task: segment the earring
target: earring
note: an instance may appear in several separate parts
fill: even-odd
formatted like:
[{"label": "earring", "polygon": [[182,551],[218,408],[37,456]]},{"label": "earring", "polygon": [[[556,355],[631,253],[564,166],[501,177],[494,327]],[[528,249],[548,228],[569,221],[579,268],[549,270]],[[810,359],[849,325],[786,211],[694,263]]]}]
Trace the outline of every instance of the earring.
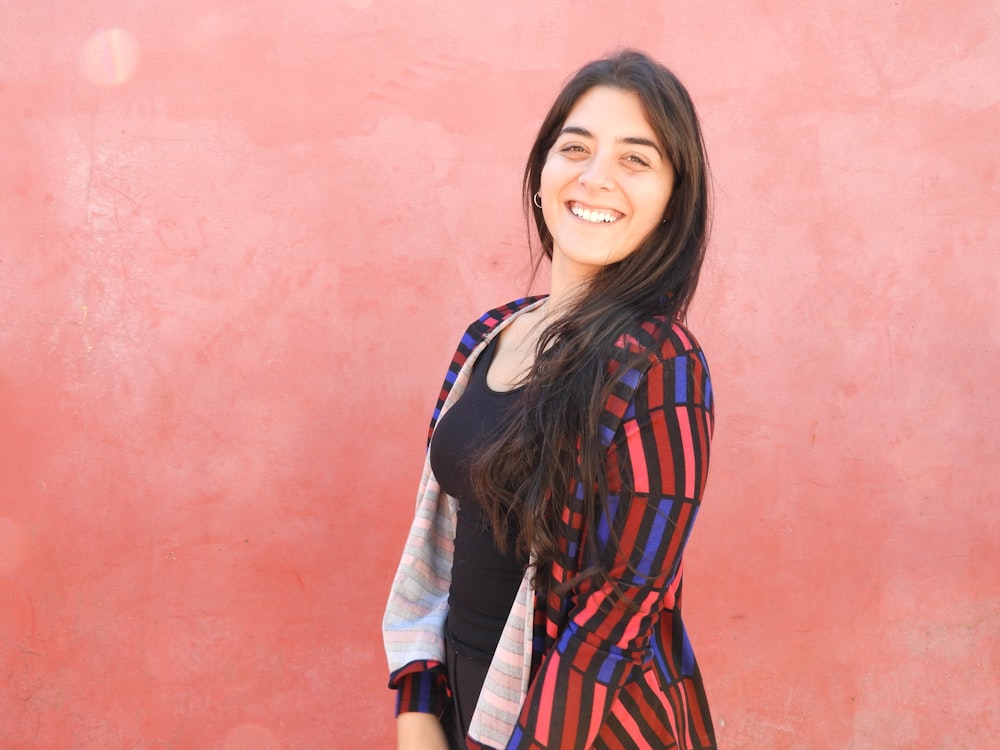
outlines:
[{"label": "earring", "polygon": [[540,195],[540,191],[534,194],[533,199],[534,204],[537,208],[541,209],[542,207]]}]

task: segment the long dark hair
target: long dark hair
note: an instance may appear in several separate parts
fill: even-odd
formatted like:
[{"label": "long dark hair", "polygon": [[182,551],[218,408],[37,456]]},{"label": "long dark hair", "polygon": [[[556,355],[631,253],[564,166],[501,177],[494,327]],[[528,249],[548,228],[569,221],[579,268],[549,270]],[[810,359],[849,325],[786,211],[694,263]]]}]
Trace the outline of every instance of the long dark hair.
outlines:
[{"label": "long dark hair", "polygon": [[[472,480],[479,496],[498,500],[485,508],[498,543],[504,549],[513,519],[519,529],[517,548],[536,557],[536,582],[559,558],[559,520],[576,471],[580,471],[585,513],[592,522],[604,511],[608,492],[598,425],[614,380],[608,363],[631,364],[648,356],[646,351],[627,357],[615,343],[640,320],[662,315],[666,320],[683,319],[698,282],[709,226],[708,166],[697,116],[687,90],[669,70],[640,52],[627,50],[585,65],[569,79],[544,119],[528,158],[523,179],[523,200],[526,219],[533,222],[542,248],[535,261],[536,270],[544,257],[552,258],[553,240],[540,209],[533,202],[548,154],[574,105],[589,90],[599,85],[635,93],[674,170],[674,182],[664,218],[630,255],[595,274],[560,317],[541,333],[535,362],[511,419],[500,435],[480,452],[472,466]],[[597,548],[591,545],[589,561],[597,563]],[[589,573],[605,575],[599,566]]]}]

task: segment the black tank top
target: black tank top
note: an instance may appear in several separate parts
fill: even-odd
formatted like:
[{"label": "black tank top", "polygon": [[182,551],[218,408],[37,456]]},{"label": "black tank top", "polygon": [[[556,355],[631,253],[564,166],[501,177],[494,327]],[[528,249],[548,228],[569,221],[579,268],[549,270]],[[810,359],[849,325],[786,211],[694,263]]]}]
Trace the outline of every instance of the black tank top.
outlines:
[{"label": "black tank top", "polygon": [[492,361],[496,343],[495,337],[476,361],[467,389],[438,422],[431,442],[430,459],[435,478],[445,492],[459,499],[459,506],[449,600],[448,633],[457,651],[468,657],[486,661],[492,658],[527,564],[515,551],[518,529],[516,523],[510,525],[507,552],[500,553],[483,509],[496,498],[476,497],[471,485],[468,461],[476,449],[496,434],[518,396],[520,389],[502,392],[491,391],[486,382],[486,374]]}]

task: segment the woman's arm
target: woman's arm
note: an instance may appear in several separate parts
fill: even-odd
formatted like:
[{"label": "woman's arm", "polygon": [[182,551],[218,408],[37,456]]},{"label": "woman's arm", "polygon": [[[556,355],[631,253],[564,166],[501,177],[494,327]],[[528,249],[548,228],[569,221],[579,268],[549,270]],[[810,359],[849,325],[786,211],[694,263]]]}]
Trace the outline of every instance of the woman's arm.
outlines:
[{"label": "woman's arm", "polygon": [[436,716],[424,713],[405,713],[397,715],[397,750],[448,750],[448,742],[441,723]]},{"label": "woman's arm", "polygon": [[578,595],[560,638],[545,656],[531,686],[508,750],[590,749],[630,671],[645,658],[650,638],[661,611],[672,607],[683,549],[697,513],[707,472],[712,421],[708,373],[698,352],[655,363],[636,391],[610,449],[609,467],[621,467],[632,493],[625,495],[617,471],[609,471],[609,508],[614,534],[609,534],[607,519],[598,524],[597,532],[610,580]]}]

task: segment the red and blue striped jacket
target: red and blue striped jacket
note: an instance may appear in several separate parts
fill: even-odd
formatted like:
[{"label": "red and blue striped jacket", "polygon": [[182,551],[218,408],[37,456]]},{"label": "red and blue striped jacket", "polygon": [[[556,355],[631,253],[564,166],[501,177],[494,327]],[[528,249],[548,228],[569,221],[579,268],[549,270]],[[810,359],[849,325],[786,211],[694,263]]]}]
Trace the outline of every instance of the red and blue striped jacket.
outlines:
[{"label": "red and blue striped jacket", "polygon": [[[619,339],[618,346],[628,353],[647,352],[640,366],[613,372],[617,380],[601,421],[609,488],[608,511],[597,524],[588,523],[583,512],[579,476],[569,491],[561,517],[562,561],[554,565],[548,581],[536,590],[526,572],[492,664],[470,728],[468,747],[516,750],[641,750],[715,750],[716,742],[699,670],[681,619],[682,554],[700,505],[707,475],[713,419],[712,388],[704,355],[692,335],[681,324],[654,317]],[[397,711],[442,712],[448,699],[443,637],[458,502],[440,490],[426,461],[414,518],[382,623],[392,687],[398,690]],[[466,330],[447,375],[431,423],[431,434],[440,416],[464,392],[473,363],[485,344],[517,315],[541,302],[525,298],[488,312]],[[555,593],[587,566],[584,555],[589,535],[596,535],[610,576],[604,585],[587,578],[562,595]]]}]

